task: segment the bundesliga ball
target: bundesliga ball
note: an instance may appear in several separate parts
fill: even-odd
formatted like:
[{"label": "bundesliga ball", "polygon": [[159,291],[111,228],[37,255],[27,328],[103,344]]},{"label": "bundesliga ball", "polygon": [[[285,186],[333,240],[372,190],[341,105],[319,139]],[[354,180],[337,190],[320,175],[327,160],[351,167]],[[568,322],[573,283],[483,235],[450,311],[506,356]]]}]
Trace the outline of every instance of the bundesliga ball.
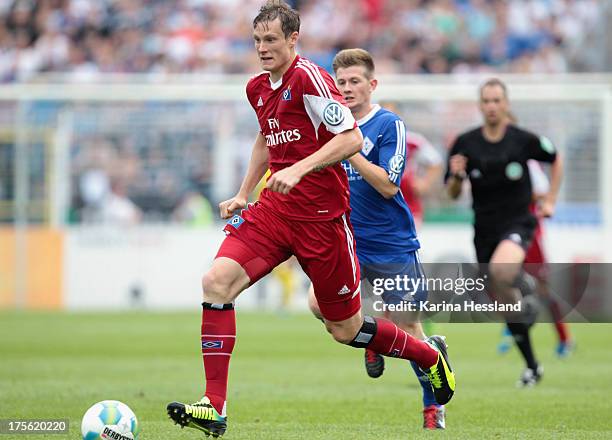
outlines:
[{"label": "bundesliga ball", "polygon": [[83,440],[137,440],[139,432],[139,425],[136,417],[132,410],[122,402],[111,400],[106,400],[95,404],[87,410],[83,417],[81,427]]}]

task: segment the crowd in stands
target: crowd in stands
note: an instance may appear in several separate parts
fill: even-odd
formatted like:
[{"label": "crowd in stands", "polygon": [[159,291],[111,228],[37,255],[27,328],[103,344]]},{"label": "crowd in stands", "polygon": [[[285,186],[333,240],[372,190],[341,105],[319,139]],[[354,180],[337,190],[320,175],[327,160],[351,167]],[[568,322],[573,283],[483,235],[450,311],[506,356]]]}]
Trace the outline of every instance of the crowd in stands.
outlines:
[{"label": "crowd in stands", "polygon": [[[329,70],[336,51],[349,47],[364,47],[373,53],[379,73],[424,74],[478,72],[540,73],[595,72],[610,70],[610,56],[605,57],[606,25],[612,17],[612,1],[584,0],[288,0],[301,14],[302,22],[299,52]],[[252,42],[252,20],[264,0],[0,0],[0,83],[43,80],[49,74],[61,73],[66,81],[87,81],[108,73],[157,75],[190,73],[207,74],[241,74],[257,72],[259,68]],[[190,126],[179,112],[181,131],[160,128],[152,114],[157,110],[166,121],[165,109],[144,105],[142,109],[109,110],[117,119],[149,121],[156,130],[111,129],[105,131],[106,118],[97,113],[90,122],[81,111],[75,127],[99,127],[90,133],[77,135],[71,142],[71,220],[79,223],[102,218],[125,223],[174,220],[198,225],[211,221],[211,203],[217,202],[212,191],[212,134],[200,130],[203,107],[192,108]],[[9,184],[0,186],[0,199],[10,198]],[[234,145],[249,145],[249,141],[237,140]]]},{"label": "crowd in stands", "polygon": [[151,129],[143,133],[105,133],[77,135],[73,140],[71,151],[72,198],[69,221],[94,223],[100,221],[107,223],[134,224],[143,219],[150,222],[163,221],[171,219],[185,223],[211,221],[211,209],[207,201],[211,199],[212,159],[210,136],[204,132],[176,132]]},{"label": "crowd in stands", "polygon": [[[300,52],[328,69],[335,53],[341,48],[362,47],[371,51],[377,61],[379,73],[402,73],[413,74],[497,71],[521,73],[560,73],[570,71],[598,71],[607,69],[597,52],[605,40],[606,18],[611,16],[610,2],[593,0],[294,0],[288,2],[300,10],[302,21]],[[0,0],[0,82],[29,81],[46,72],[62,72],[70,74],[72,79],[87,79],[99,73],[250,73],[258,70],[251,37],[252,20],[264,0]]]}]

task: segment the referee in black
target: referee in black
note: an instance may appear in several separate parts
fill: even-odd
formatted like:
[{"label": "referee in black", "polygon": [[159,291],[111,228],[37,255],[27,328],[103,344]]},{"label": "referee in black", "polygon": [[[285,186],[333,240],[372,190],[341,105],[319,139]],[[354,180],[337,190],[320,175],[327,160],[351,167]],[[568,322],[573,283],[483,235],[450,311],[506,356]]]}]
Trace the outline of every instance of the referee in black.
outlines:
[{"label": "referee in black", "polygon": [[[483,125],[460,135],[450,149],[446,177],[447,191],[452,198],[456,198],[461,194],[463,180],[470,179],[475,217],[474,226],[474,241],[478,263],[487,264],[491,291],[505,303],[517,303],[521,297],[521,292],[515,286],[520,285],[522,280],[522,265],[536,226],[536,219],[529,211],[532,193],[527,161],[531,159],[552,164],[550,190],[539,206],[538,215],[548,217],[553,215],[562,175],[562,163],[552,143],[547,138],[537,136],[512,124],[510,118],[507,87],[501,80],[494,78],[485,82],[480,88],[479,106],[484,119]],[[527,365],[517,384],[521,386],[533,386],[540,380],[543,370],[535,358],[529,335],[530,325],[508,314],[506,318],[508,327]]]}]

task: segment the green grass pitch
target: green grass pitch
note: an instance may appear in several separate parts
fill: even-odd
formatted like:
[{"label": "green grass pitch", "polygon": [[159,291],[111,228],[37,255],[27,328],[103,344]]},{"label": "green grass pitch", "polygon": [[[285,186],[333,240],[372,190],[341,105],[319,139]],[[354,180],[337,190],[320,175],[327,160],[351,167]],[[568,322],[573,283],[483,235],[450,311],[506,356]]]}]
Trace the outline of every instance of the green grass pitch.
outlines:
[{"label": "green grass pitch", "polygon": [[[501,439],[612,439],[612,372],[612,325],[581,324],[571,326],[579,345],[576,353],[567,360],[557,360],[553,354],[555,340],[551,324],[539,324],[535,333],[536,348],[546,370],[543,382],[535,389],[517,390],[514,385],[522,366],[515,350],[502,357],[494,352],[502,326],[486,324],[436,325],[436,332],[447,335],[451,359],[457,374],[457,394],[447,408],[447,430],[443,432],[422,432],[420,390],[409,365],[402,360],[388,359],[385,374],[376,381],[367,377],[363,367],[363,352],[335,344],[319,322],[305,314],[282,316],[268,314],[238,313],[238,337],[230,371],[228,439]],[[127,403],[138,415],[142,427],[140,440],[205,438],[201,433],[173,426],[165,414],[165,404],[171,400],[196,401],[204,390],[199,340],[199,313],[44,313],[0,311],[0,418],[70,418],[70,435],[0,435],[0,440],[80,438],[80,418],[88,407],[99,400],[114,399]]]}]

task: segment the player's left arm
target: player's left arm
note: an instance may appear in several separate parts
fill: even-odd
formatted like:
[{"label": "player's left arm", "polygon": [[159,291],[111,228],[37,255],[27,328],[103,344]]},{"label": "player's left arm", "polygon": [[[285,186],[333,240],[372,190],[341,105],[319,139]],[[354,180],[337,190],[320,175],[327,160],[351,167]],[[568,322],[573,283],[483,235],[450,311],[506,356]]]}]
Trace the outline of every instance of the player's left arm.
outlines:
[{"label": "player's left arm", "polygon": [[304,176],[312,172],[318,171],[332,165],[336,164],[360,151],[363,142],[363,138],[360,130],[356,127],[346,130],[336,135],[318,150],[305,158],[288,167],[278,171],[269,178],[266,186],[273,191],[279,192],[283,194],[288,194],[291,189],[297,185]]}]

